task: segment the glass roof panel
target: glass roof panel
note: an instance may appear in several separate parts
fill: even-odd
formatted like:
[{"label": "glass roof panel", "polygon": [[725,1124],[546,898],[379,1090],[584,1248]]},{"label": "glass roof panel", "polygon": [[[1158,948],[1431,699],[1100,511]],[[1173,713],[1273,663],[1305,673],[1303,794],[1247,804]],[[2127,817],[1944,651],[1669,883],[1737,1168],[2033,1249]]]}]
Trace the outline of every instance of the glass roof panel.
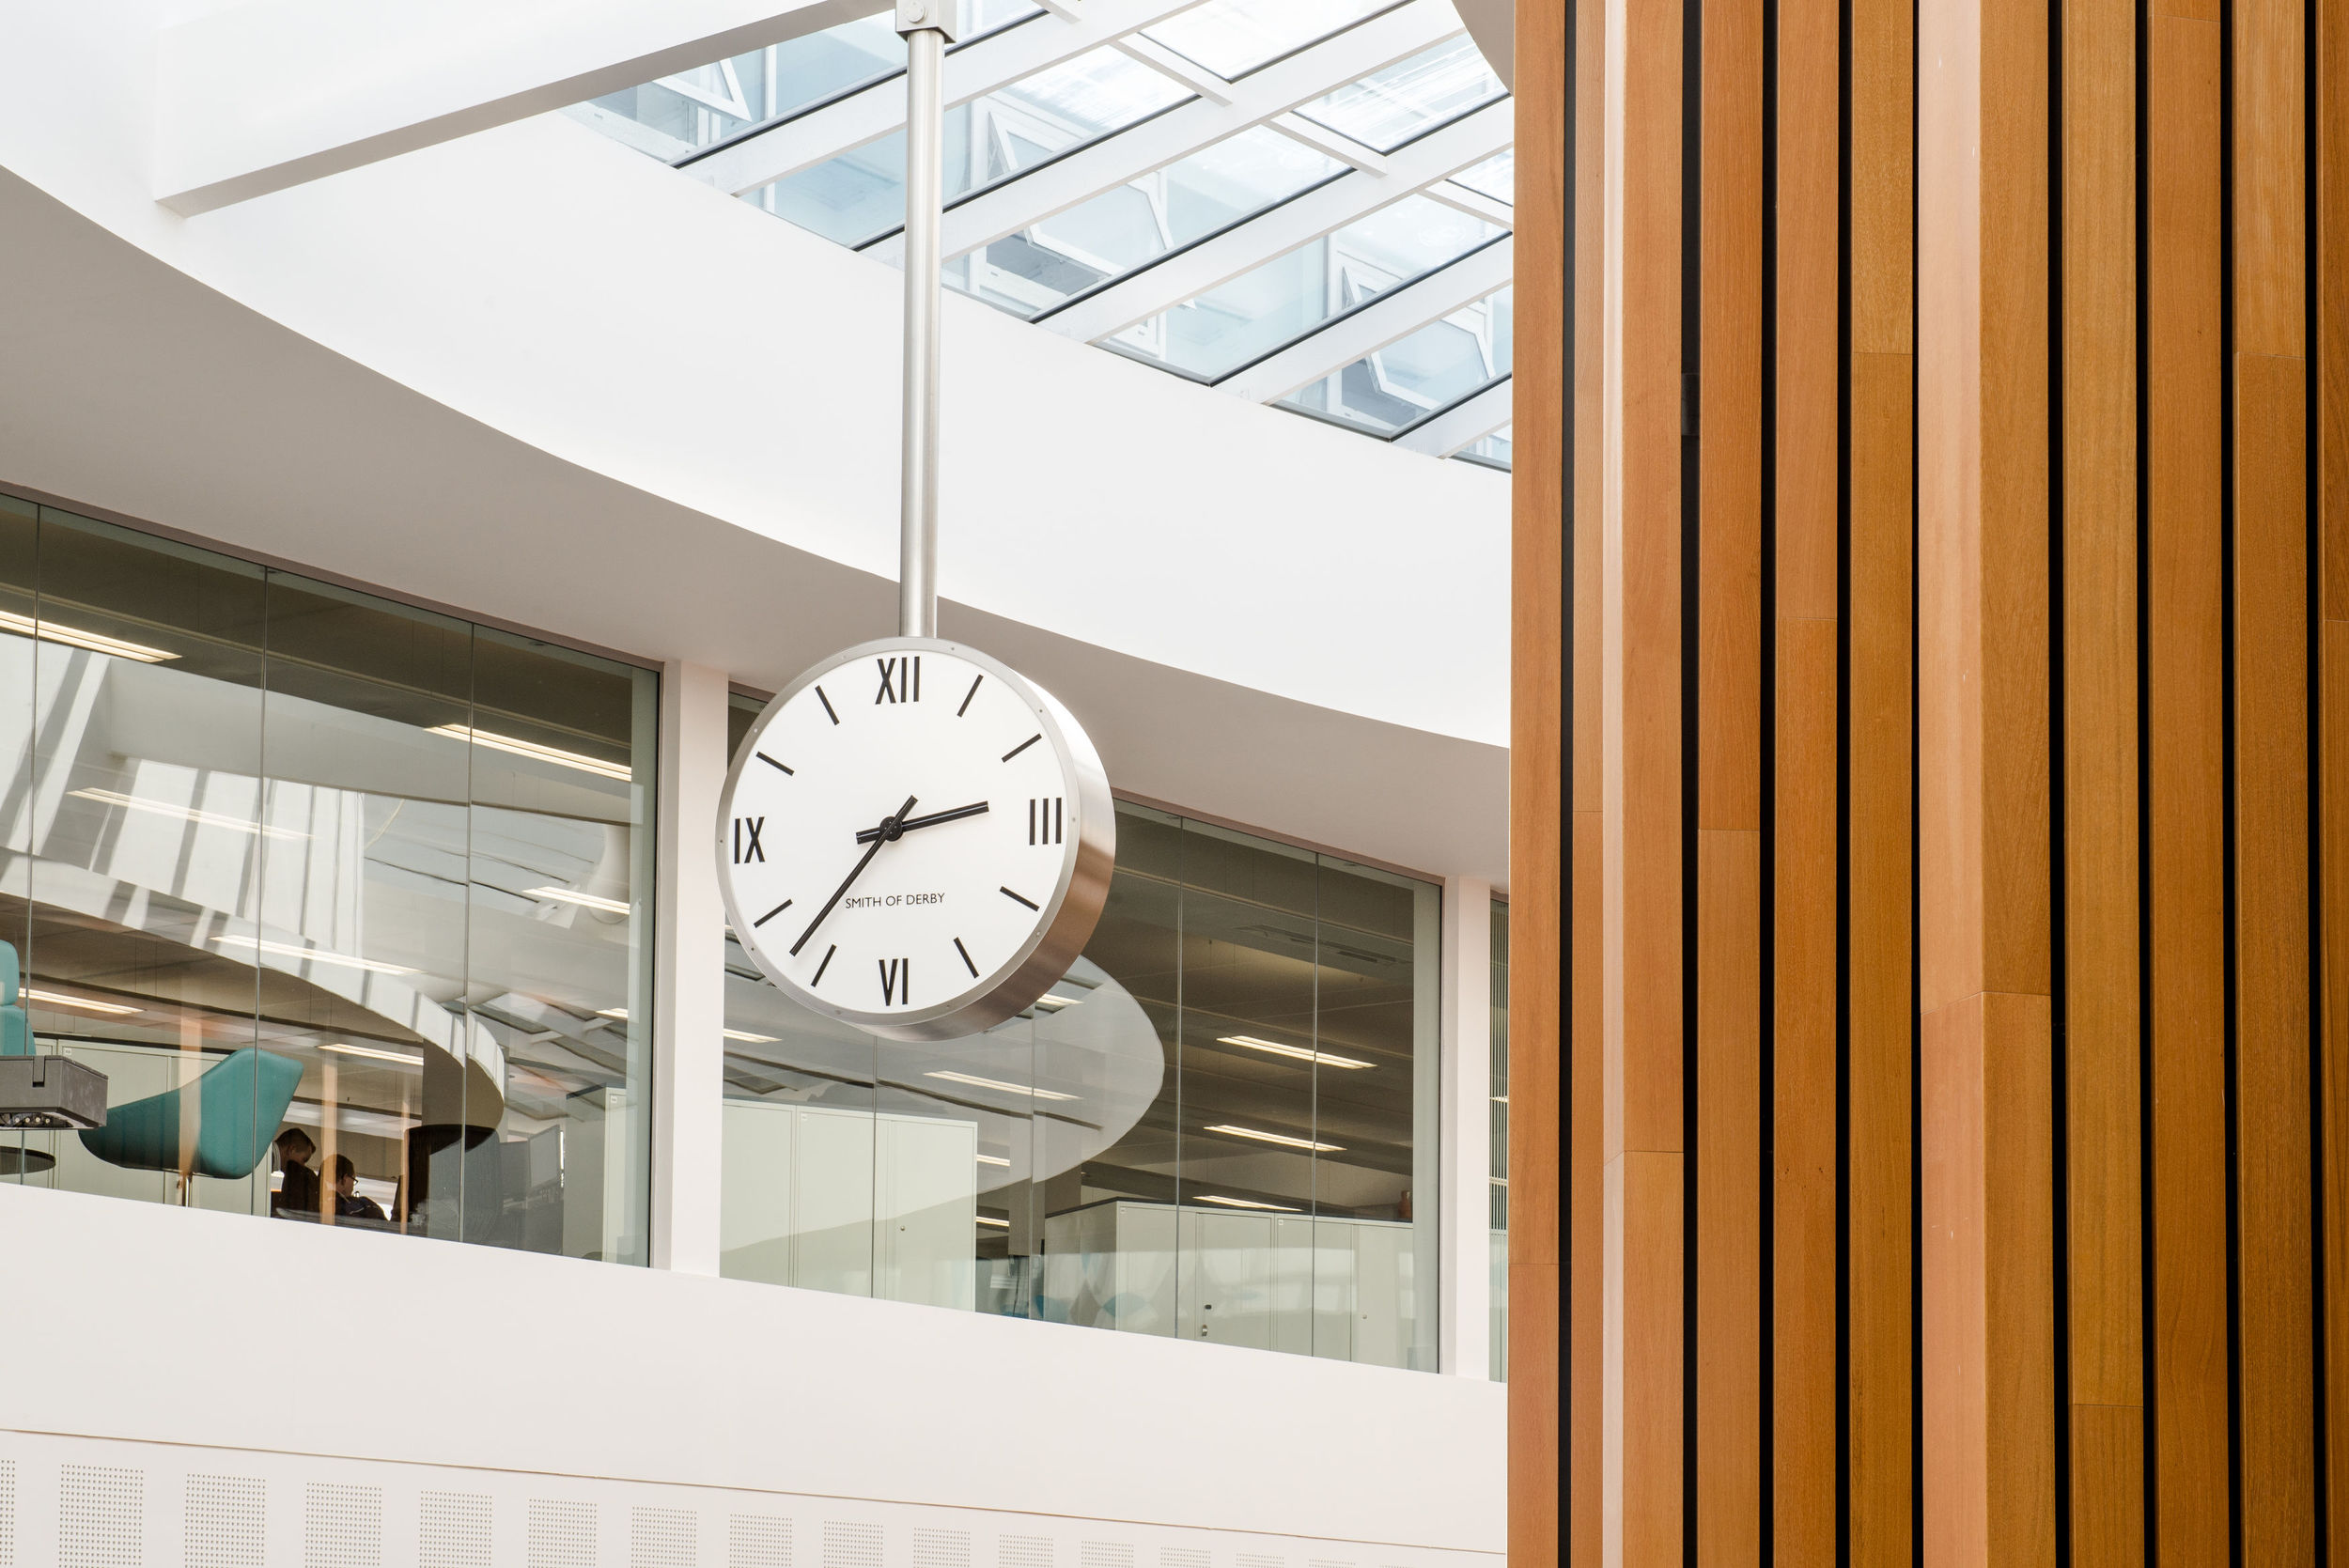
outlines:
[{"label": "glass roof panel", "polygon": [[1452,177],[1453,182],[1496,200],[1514,204],[1514,150],[1513,147]]},{"label": "glass roof panel", "polygon": [[1501,236],[1505,230],[1423,196],[1414,195],[1287,254],[1107,340],[1112,347],[1206,380],[1221,379],[1387,289],[1434,270]]},{"label": "glass roof panel", "polygon": [[1372,433],[1390,437],[1507,377],[1511,363],[1512,288],[1507,287],[1428,325],[1284,398],[1281,404]]},{"label": "glass roof panel", "polygon": [[1501,429],[1479,440],[1455,454],[1457,458],[1504,470],[1509,469],[1512,461],[1512,439],[1513,426],[1504,426]]},{"label": "glass roof panel", "polygon": [[1507,94],[1470,38],[1462,35],[1338,89],[1298,109],[1298,115],[1382,152],[1391,151],[1419,134]]},{"label": "glass roof panel", "polygon": [[953,263],[946,273],[953,285],[1022,317],[1032,317],[1102,283],[1144,268],[1167,255],[1346,171],[1346,165],[1268,128],[1258,127],[1201,150],[1159,171],[1121,186]]},{"label": "glass roof panel", "polygon": [[[949,110],[945,116],[945,189],[949,201],[976,188],[1006,180],[1078,145],[1105,135],[1192,96],[1185,88],[1106,45],[1019,81],[1007,88]],[[897,230],[903,224],[904,133],[902,129],[877,142],[746,194],[743,199],[844,245],[860,246]]]},{"label": "glass roof panel", "polygon": [[1146,29],[1144,36],[1230,81],[1398,4],[1401,0],[1211,0],[1207,3]]}]

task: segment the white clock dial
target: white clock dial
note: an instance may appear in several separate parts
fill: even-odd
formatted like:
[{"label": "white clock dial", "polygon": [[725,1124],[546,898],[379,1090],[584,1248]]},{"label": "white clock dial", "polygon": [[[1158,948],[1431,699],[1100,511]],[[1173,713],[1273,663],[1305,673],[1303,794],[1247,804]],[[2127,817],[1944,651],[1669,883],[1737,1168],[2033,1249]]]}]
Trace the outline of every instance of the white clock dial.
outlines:
[{"label": "white clock dial", "polygon": [[935,1040],[977,1032],[1030,1007],[1079,955],[1100,911],[1114,854],[1112,803],[1098,760],[1082,730],[1056,701],[996,660],[949,642],[898,637],[849,648],[809,672],[768,707],[733,761],[718,833],[721,877],[732,928],[744,949],[780,989],[816,1010],[896,1038]]}]

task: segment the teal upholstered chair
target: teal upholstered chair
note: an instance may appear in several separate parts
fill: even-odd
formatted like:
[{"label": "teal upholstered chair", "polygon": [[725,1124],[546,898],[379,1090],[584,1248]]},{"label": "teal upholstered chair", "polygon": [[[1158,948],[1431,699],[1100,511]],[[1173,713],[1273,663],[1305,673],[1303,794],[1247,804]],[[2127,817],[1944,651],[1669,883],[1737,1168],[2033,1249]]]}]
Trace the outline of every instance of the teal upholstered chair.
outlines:
[{"label": "teal upholstered chair", "polygon": [[33,1045],[26,1014],[22,1004],[19,960],[16,949],[11,944],[0,943],[0,1057],[23,1057],[33,1055]]},{"label": "teal upholstered chair", "polygon": [[170,1172],[181,1170],[181,1096],[192,1091],[197,1095],[197,1132],[189,1169],[195,1174],[231,1180],[250,1175],[267,1153],[303,1072],[298,1060],[252,1048],[235,1051],[209,1069],[192,1085],[110,1109],[105,1126],[79,1134],[88,1152],[117,1167]]}]

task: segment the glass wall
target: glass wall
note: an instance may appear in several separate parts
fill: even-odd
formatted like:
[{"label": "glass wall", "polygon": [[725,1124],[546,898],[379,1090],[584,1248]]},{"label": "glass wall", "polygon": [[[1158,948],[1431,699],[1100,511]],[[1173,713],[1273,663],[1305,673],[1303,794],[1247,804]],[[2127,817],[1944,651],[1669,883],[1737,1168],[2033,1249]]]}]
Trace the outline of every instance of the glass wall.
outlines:
[{"label": "glass wall", "polygon": [[0,497],[0,937],[20,963],[33,1052],[62,1055],[103,1076],[108,1120],[93,1131],[0,1134],[0,1178],[34,1186],[616,1261],[646,1261],[648,1059],[635,1018],[649,1016],[655,675]]},{"label": "glass wall", "polygon": [[1505,901],[1494,900],[1490,912],[1490,1169],[1491,1197],[1490,1376],[1497,1381],[1506,1379],[1508,1280],[1509,1059],[1508,1050],[1508,907]]},{"label": "glass wall", "polygon": [[[804,1012],[772,990],[728,935],[722,1268],[727,1276],[1108,1328],[1434,1370],[1437,1262],[1435,1155],[1439,888],[1138,807],[1120,806],[1118,864],[1107,908],[1085,955],[1033,1010],[986,1034],[938,1045],[891,1043]],[[756,710],[745,702],[737,711],[737,739]]]}]

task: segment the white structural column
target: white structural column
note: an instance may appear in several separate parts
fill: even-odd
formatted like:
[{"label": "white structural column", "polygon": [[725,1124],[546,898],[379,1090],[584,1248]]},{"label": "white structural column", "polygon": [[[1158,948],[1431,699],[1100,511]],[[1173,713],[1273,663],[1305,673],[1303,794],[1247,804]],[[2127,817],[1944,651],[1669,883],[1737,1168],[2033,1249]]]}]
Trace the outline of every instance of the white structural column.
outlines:
[{"label": "white structural column", "polygon": [[657,813],[656,968],[653,1042],[651,1252],[653,1266],[713,1276],[719,1272],[723,1063],[723,914],[716,860],[716,830],[726,767],[728,680],[724,671],[674,661],[664,666],[661,690]]},{"label": "white structural column", "polygon": [[1443,891],[1443,972],[1440,1028],[1441,1084],[1439,1123],[1442,1249],[1439,1359],[1441,1372],[1479,1380],[1489,1378],[1492,1253],[1490,1193],[1491,1017],[1490,947],[1492,888],[1480,878],[1448,877]]},{"label": "white structural column", "polygon": [[395,5],[347,5],[310,0],[244,0],[162,28],[156,38],[155,199],[190,216],[817,31],[886,8],[883,0],[406,0]]}]

